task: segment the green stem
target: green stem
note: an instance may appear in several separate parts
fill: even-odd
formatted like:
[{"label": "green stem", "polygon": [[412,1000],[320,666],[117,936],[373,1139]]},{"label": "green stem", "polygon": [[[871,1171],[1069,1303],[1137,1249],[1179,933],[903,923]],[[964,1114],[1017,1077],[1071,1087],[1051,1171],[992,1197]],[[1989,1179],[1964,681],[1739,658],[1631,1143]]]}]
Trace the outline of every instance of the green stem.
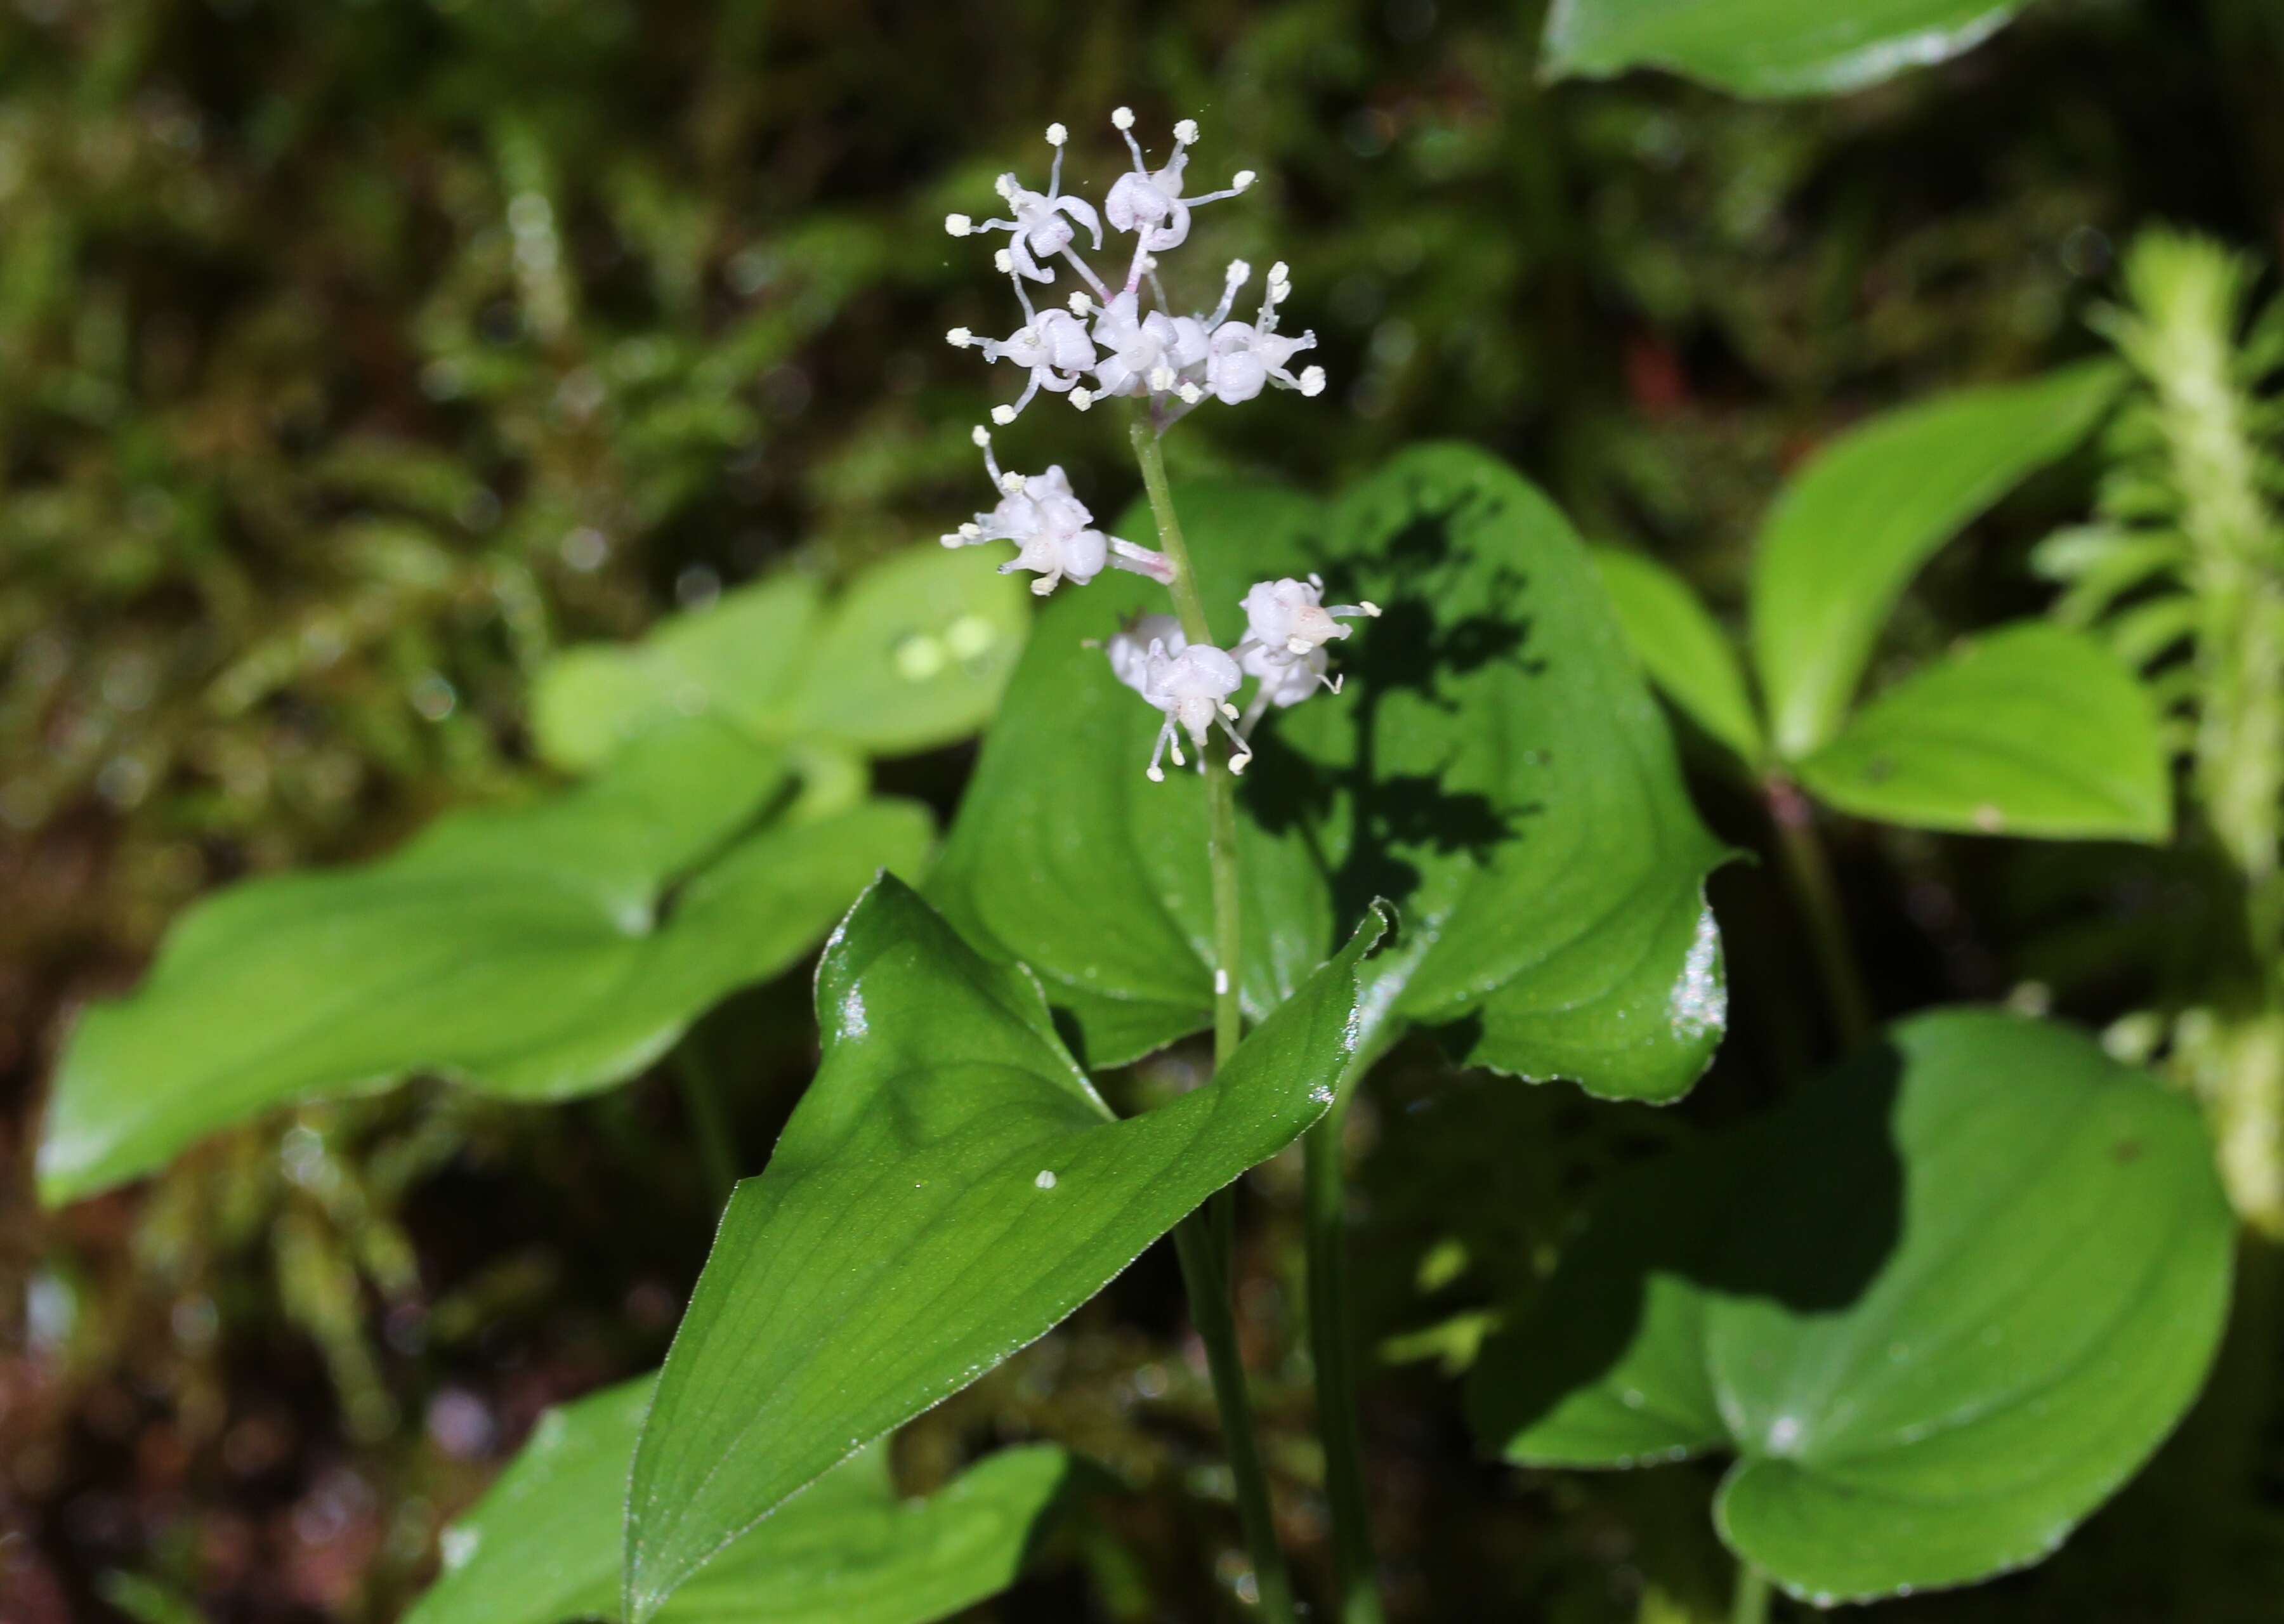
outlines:
[{"label": "green stem", "polygon": [[1873,1027],[1872,1008],[1828,856],[1815,827],[1813,807],[1787,778],[1771,777],[1764,786],[1766,800],[1793,893],[1810,928],[1811,949],[1834,1022],[1846,1048],[1852,1050],[1870,1039]]},{"label": "green stem", "polygon": [[[1295,1615],[1292,1588],[1276,1537],[1268,1480],[1259,1451],[1231,1303],[1233,1213],[1228,1191],[1176,1228],[1175,1237],[1193,1322],[1205,1345],[1235,1484],[1240,1523],[1253,1565],[1262,1616],[1272,1624],[1293,1624]],[[1208,806],[1208,839],[1214,924],[1214,1048],[1216,1074],[1229,1062],[1243,1035],[1238,979],[1241,939],[1233,776],[1219,750],[1201,745]],[[1169,586],[1185,637],[1194,645],[1214,643],[1193,566],[1174,509],[1155,428],[1138,411],[1131,423],[1131,441],[1159,533],[1159,547],[1173,568]]]},{"label": "green stem", "polygon": [[738,1181],[738,1163],[732,1137],[722,1106],[717,1078],[701,1050],[697,1033],[687,1033],[675,1050],[676,1071],[686,1113],[717,1207],[725,1206]]},{"label": "green stem", "polygon": [[1771,1585],[1766,1574],[1748,1562],[1740,1561],[1738,1566],[1731,1616],[1731,1624],[1764,1624],[1770,1614]]},{"label": "green stem", "polygon": [[1336,1615],[1341,1624],[1381,1624],[1384,1617],[1378,1592],[1361,1443],[1357,1427],[1354,1348],[1345,1263],[1345,1193],[1341,1147],[1352,1086],[1342,1086],[1326,1115],[1304,1136],[1308,1314],[1335,1564]]},{"label": "green stem", "polygon": [[1297,1624],[1293,1593],[1276,1536],[1267,1476],[1258,1448],[1246,1375],[1240,1353],[1228,1279],[1218,1262],[1216,1238],[1210,1219],[1201,1211],[1176,1226],[1174,1237],[1193,1322],[1205,1348],[1232,1469],[1240,1526],[1254,1568],[1261,1616],[1273,1624]]}]

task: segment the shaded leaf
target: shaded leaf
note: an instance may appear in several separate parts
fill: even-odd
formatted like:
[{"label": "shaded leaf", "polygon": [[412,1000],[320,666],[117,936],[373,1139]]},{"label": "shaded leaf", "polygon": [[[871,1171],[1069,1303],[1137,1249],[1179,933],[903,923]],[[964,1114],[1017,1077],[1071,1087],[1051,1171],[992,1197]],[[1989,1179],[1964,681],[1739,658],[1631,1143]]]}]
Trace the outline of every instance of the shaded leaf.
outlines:
[{"label": "shaded leaf", "polygon": [[1594,562],[1634,651],[1655,685],[1710,737],[1749,766],[1758,761],[1764,748],[1758,717],[1740,664],[1727,636],[1686,582],[1667,567],[1642,555],[1599,546],[1592,550]]},{"label": "shaded leaf", "polygon": [[[1725,1011],[1717,933],[1702,898],[1701,877],[1721,855],[1688,804],[1666,730],[1581,543],[1545,496],[1498,461],[1460,446],[1407,451],[1334,505],[1267,486],[1196,485],[1174,495],[1218,641],[1233,644],[1244,631],[1238,599],[1255,580],[1320,571],[1329,601],[1375,600],[1384,612],[1332,649],[1346,688],[1264,719],[1239,798],[1244,932],[1239,988],[1255,1019],[1277,1007],[1373,896],[1389,897],[1405,924],[1403,943],[1374,964],[1375,995],[1404,1020],[1438,1027],[1468,1060],[1535,1077],[1572,1076],[1598,1092],[1670,1098],[1693,1082],[1718,1039]],[[1162,589],[1122,574],[1058,598],[1043,617],[988,740],[928,893],[974,942],[1032,966],[1077,1026],[1091,1064],[1116,1065],[1208,1024],[1211,928],[1202,787],[1191,774],[1153,785],[1142,775],[1159,714],[1114,680],[1096,641],[1135,613],[1163,611]],[[1147,515],[1134,513],[1119,534],[1148,536]]]},{"label": "shaded leaf", "polygon": [[1725,1447],[1738,1456],[1715,1505],[1719,1532],[1739,1555],[1821,1603],[1971,1581],[2040,1558],[2131,1474],[2174,1425],[2200,1387],[2225,1318],[2233,1230],[2195,1105],[2067,1028],[1987,1011],[1921,1016],[1757,1125],[1655,1163],[1615,1183],[1535,1305],[1484,1351],[1469,1393],[1478,1433],[1518,1464],[1620,1466]]},{"label": "shaded leaf", "polygon": [[1798,765],[1800,779],[1821,799],[1851,814],[1914,827],[2057,838],[2167,839],[2171,824],[2170,769],[2157,711],[2147,690],[2102,643],[2087,633],[2031,621],[1979,637],[1876,698],[1849,722],[1838,738]]},{"label": "shaded leaf", "polygon": [[914,803],[876,799],[817,822],[782,819],[745,834],[786,786],[780,757],[703,718],[645,734],[603,777],[524,806],[449,814],[394,855],[355,868],[264,878],[223,891],[184,914],[136,993],[87,1011],[57,1071],[38,1159],[43,1198],[64,1201],[148,1171],[200,1136],[276,1105],[431,1072],[501,1095],[559,1099],[629,1077],[669,1047],[689,1023],[731,990],[777,973],[807,950],[879,867],[916,865],[931,837],[927,812]]},{"label": "shaded leaf", "polygon": [[1385,925],[1377,910],[1344,949],[1248,1038],[1215,1082],[1132,1120],[1115,1120],[1061,1044],[1037,984],[1025,971],[983,961],[908,888],[885,878],[855,908],[825,954],[817,988],[825,1059],[763,1174],[738,1186],[669,1355],[635,1463],[628,1531],[630,1614],[645,1619],[731,1541],[854,1450],[963,1386],[1068,1316],[1208,1195],[1293,1141],[1322,1113],[1352,1052],[1367,1039],[1358,965]]},{"label": "shaded leaf", "polygon": [[1788,760],[1804,757],[1836,734],[1893,605],[1921,566],[1966,524],[2030,475],[2080,442],[2108,408],[2124,377],[2113,363],[2092,362],[2024,384],[1961,391],[1880,417],[1830,444],[1786,488],[1764,527],[1755,562],[1751,615],[1755,663],[1778,753]]},{"label": "shaded leaf", "polygon": [[1743,96],[1767,98],[1837,93],[1858,89],[1964,52],[1983,42],[2023,8],[2025,0],[1555,0],[1543,40],[1545,70],[1549,74],[1612,75],[1637,66],[1665,67]]},{"label": "shaded leaf", "polygon": [[[903,1502],[894,1493],[884,1442],[838,1465],[741,1539],[661,1612],[668,1624],[925,1624],[997,1593],[1016,1578],[1065,1493],[1072,1462],[1061,1448],[1042,1444],[997,1452],[924,1500]],[[482,1499],[443,1534],[444,1572],[407,1613],[404,1624],[561,1624],[565,1620],[619,1618],[622,1526],[629,1469],[656,1378],[644,1376],[550,1412]]]}]

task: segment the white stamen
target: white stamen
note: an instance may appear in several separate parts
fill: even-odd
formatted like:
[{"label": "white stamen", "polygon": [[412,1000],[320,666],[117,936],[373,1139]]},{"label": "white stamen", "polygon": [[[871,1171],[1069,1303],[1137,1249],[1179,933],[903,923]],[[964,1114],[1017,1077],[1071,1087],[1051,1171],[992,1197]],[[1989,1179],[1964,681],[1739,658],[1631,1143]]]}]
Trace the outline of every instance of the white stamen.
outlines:
[{"label": "white stamen", "polygon": [[989,448],[991,437],[988,430],[981,426],[977,426],[971,430],[971,442],[980,448]]},{"label": "white stamen", "polygon": [[1151,782],[1161,783],[1164,782],[1164,774],[1162,769],[1154,765],[1146,767],[1146,776]]},{"label": "white stamen", "polygon": [[1001,486],[1004,492],[1009,495],[1020,495],[1025,490],[1028,481],[1026,476],[1019,473],[1008,473],[1002,476]]},{"label": "white stamen", "polygon": [[1304,370],[1300,378],[1300,391],[1305,397],[1312,397],[1322,393],[1326,386],[1326,375],[1322,366],[1311,365]]},{"label": "white stamen", "polygon": [[1059,121],[1051,123],[1045,129],[1045,139],[1052,146],[1061,147],[1068,141],[1068,131],[1065,125]]},{"label": "white stamen", "polygon": [[1115,109],[1111,115],[1111,121],[1115,128],[1122,131],[1131,129],[1135,121],[1135,114],[1130,106],[1121,106]]},{"label": "white stamen", "polygon": [[1231,262],[1225,273],[1225,285],[1232,290],[1242,286],[1250,277],[1252,271],[1249,262],[1240,259]]},{"label": "white stamen", "polygon": [[1205,397],[1204,388],[1193,382],[1186,382],[1180,385],[1177,392],[1179,399],[1185,404],[1193,406],[1201,402]]},{"label": "white stamen", "polygon": [[1229,763],[1231,772],[1234,775],[1242,775],[1253,758],[1249,753],[1243,754],[1233,754]]},{"label": "white stamen", "polygon": [[1370,600],[1359,600],[1357,606],[1370,618],[1380,618],[1382,613],[1381,607],[1375,603]]},{"label": "white stamen", "polygon": [[994,268],[1003,275],[1013,274],[1013,263],[1011,252],[1005,247],[997,251],[994,257]]},{"label": "white stamen", "polygon": [[[992,408],[991,416],[994,421],[1003,426],[1010,425],[1015,420],[1017,414],[1012,406],[1002,404]],[[1009,476],[1015,479],[1021,476]]]},{"label": "white stamen", "polygon": [[1087,294],[1083,291],[1072,293],[1068,301],[1068,307],[1075,316],[1084,317],[1092,313],[1093,306]]},{"label": "white stamen", "polygon": [[974,342],[974,336],[970,329],[963,326],[950,329],[946,335],[946,341],[954,347],[966,347]]},{"label": "white stamen", "polygon": [[1248,189],[1253,185],[1257,178],[1256,172],[1250,170],[1240,170],[1232,177],[1232,186],[1233,190],[1240,192]]},{"label": "white stamen", "polygon": [[1068,396],[1070,402],[1076,410],[1085,411],[1090,409],[1095,399],[1092,392],[1083,386],[1072,388]]},{"label": "white stamen", "polygon": [[958,535],[964,539],[973,540],[981,536],[982,533],[981,526],[973,521],[966,521],[958,527]]},{"label": "white stamen", "polygon": [[1200,140],[1200,130],[1195,120],[1185,119],[1174,125],[1174,134],[1177,141],[1184,145],[1194,144]]},{"label": "white stamen", "polygon": [[951,213],[946,216],[944,223],[947,233],[956,238],[968,236],[974,228],[971,216],[962,213]]}]

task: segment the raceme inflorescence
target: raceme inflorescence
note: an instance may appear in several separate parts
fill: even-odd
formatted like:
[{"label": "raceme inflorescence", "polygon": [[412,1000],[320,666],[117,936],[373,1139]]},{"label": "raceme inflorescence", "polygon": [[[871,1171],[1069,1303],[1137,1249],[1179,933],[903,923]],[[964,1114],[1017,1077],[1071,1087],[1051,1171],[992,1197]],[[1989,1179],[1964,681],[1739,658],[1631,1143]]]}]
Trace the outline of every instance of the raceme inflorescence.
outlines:
[{"label": "raceme inflorescence", "polygon": [[[1294,286],[1285,263],[1273,264],[1252,320],[1232,316],[1253,269],[1241,259],[1225,268],[1218,300],[1209,311],[1178,312],[1161,279],[1162,257],[1188,240],[1193,209],[1244,193],[1255,176],[1240,170],[1224,190],[1185,196],[1185,168],[1200,133],[1194,120],[1177,123],[1173,153],[1154,170],[1132,131],[1133,113],[1122,106],[1111,117],[1131,152],[1133,168],[1112,185],[1101,210],[1062,188],[1068,129],[1058,122],[1045,132],[1055,154],[1044,191],[1029,190],[1010,172],[996,184],[1010,217],[981,220],[954,213],[945,223],[953,237],[1007,233],[994,263],[1011,280],[1023,324],[1004,340],[953,328],[947,340],[1026,374],[1019,398],[992,410],[994,422],[1007,426],[1044,390],[1084,411],[1104,398],[1126,397],[1146,416],[1152,458],[1156,437],[1207,400],[1240,405],[1272,386],[1314,397],[1326,386],[1322,367],[1291,363],[1317,343],[1313,332],[1280,333],[1277,316]],[[1329,673],[1326,644],[1350,634],[1346,621],[1379,614],[1373,604],[1324,605],[1321,579],[1260,581],[1243,597],[1247,636],[1226,651],[1193,636],[1202,620],[1164,613],[1139,617],[1104,644],[1115,675],[1164,715],[1146,771],[1160,781],[1165,754],[1185,765],[1180,734],[1186,733],[1203,770],[1207,737],[1216,726],[1229,738],[1232,770],[1241,772],[1252,757],[1248,740],[1263,714],[1341,686]],[[941,539],[948,548],[1012,541],[1018,552],[1001,570],[1035,572],[1034,592],[1045,596],[1066,579],[1083,586],[1107,566],[1146,575],[1184,594],[1177,538],[1164,553],[1102,532],[1059,465],[1031,475],[1002,472],[988,428],[974,430],[997,503]],[[1077,251],[1082,230],[1091,251],[1103,248],[1105,215],[1111,230],[1133,237],[1121,282],[1108,282]],[[1051,286],[1066,268],[1082,283],[1060,308],[1037,308],[1032,285]],[[1231,699],[1248,676],[1259,684],[1242,714]]]}]

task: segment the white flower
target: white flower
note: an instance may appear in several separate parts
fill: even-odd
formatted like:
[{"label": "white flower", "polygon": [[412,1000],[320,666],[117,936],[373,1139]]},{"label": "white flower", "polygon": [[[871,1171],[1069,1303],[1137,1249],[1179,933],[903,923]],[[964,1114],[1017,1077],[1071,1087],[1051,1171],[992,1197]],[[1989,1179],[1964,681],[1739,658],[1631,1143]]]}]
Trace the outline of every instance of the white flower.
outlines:
[{"label": "white flower", "polygon": [[1099,395],[1162,394],[1175,388],[1185,371],[1197,367],[1208,358],[1208,336],[1204,324],[1193,316],[1173,316],[1157,311],[1141,315],[1138,293],[1130,290],[1118,294],[1098,311],[1091,340],[1106,352],[1095,367]]},{"label": "white flower", "polygon": [[1172,580],[1171,565],[1160,554],[1094,529],[1090,511],[1075,496],[1064,471],[1058,465],[1033,476],[1003,473],[995,459],[988,430],[974,430],[974,442],[982,449],[987,472],[1001,497],[996,507],[941,538],[947,548],[1007,540],[1017,544],[1018,557],[999,567],[1001,574],[1027,569],[1040,574],[1031,590],[1043,597],[1067,577],[1082,585],[1091,582],[1107,564],[1165,582]]},{"label": "white flower", "polygon": [[1012,220],[991,219],[977,224],[963,215],[949,215],[946,224],[950,235],[965,236],[974,232],[1005,230],[1012,233],[1007,251],[1013,273],[1037,282],[1052,282],[1054,273],[1040,262],[1067,254],[1077,262],[1070,249],[1079,225],[1090,232],[1093,247],[1099,249],[1103,241],[1099,220],[1091,204],[1060,192],[1060,180],[1067,132],[1060,123],[1049,126],[1047,138],[1056,150],[1045,193],[1025,190],[1012,173],[1001,175],[996,187],[1015,217]]},{"label": "white flower", "polygon": [[956,347],[974,346],[991,363],[1008,361],[1029,374],[1024,391],[1013,404],[995,408],[993,415],[1002,425],[1013,421],[1042,387],[1056,393],[1068,393],[1098,362],[1095,347],[1083,323],[1067,311],[1052,309],[1034,316],[1005,340],[976,340],[965,329],[954,329],[946,338]]},{"label": "white flower", "polygon": [[1200,138],[1195,121],[1184,120],[1175,127],[1176,148],[1165,165],[1154,172],[1131,132],[1131,111],[1122,108],[1114,114],[1114,122],[1127,141],[1135,168],[1114,184],[1106,199],[1104,211],[1115,229],[1138,234],[1138,254],[1162,252],[1181,246],[1188,235],[1193,208],[1240,194],[1255,179],[1250,170],[1239,173],[1228,189],[1185,199],[1182,194],[1188,148]]},{"label": "white flower", "polygon": [[[1288,366],[1293,356],[1317,345],[1313,331],[1292,338],[1276,332],[1276,308],[1290,293],[1292,286],[1287,267],[1281,262],[1271,268],[1263,302],[1254,322],[1214,321],[1202,389],[1224,403],[1236,404],[1255,398],[1270,381],[1310,396],[1322,392],[1326,378],[1320,367],[1311,366],[1296,376]],[[1239,262],[1232,268],[1231,293],[1234,292]],[[1230,301],[1224,294],[1224,311]]]},{"label": "white flower", "polygon": [[1168,613],[1138,616],[1105,642],[1105,651],[1116,680],[1139,693],[1145,691],[1149,650],[1154,644],[1161,644],[1168,654],[1178,655],[1188,645],[1177,617]]},{"label": "white flower", "polygon": [[1240,601],[1248,617],[1248,635],[1232,651],[1246,673],[1258,678],[1260,685],[1240,724],[1248,737],[1265,710],[1273,705],[1280,708],[1297,704],[1321,688],[1337,694],[1341,681],[1327,675],[1326,642],[1349,636],[1353,629],[1341,621],[1380,615],[1375,604],[1321,605],[1322,579],[1312,574],[1305,581],[1288,578],[1256,582]]},{"label": "white flower", "polygon": [[[1189,645],[1170,652],[1162,637],[1154,637],[1145,652],[1138,690],[1143,699],[1164,714],[1146,773],[1154,781],[1163,781],[1161,759],[1169,750],[1176,766],[1186,764],[1176,728],[1185,730],[1200,753],[1199,769],[1204,770],[1203,749],[1208,730],[1217,724],[1230,738],[1232,752],[1230,766],[1232,772],[1241,772],[1251,759],[1250,749],[1231,724],[1237,713],[1226,701],[1244,680],[1239,663],[1226,652],[1207,645]],[[1119,668],[1121,653],[1113,651],[1114,671]]]},{"label": "white flower", "polygon": [[1248,637],[1238,646],[1258,645],[1266,652],[1290,656],[1304,655],[1333,639],[1348,637],[1354,629],[1340,621],[1361,618],[1377,618],[1381,611],[1369,600],[1355,605],[1322,605],[1323,582],[1313,574],[1305,582],[1289,577],[1256,582],[1240,602],[1248,617]]}]

